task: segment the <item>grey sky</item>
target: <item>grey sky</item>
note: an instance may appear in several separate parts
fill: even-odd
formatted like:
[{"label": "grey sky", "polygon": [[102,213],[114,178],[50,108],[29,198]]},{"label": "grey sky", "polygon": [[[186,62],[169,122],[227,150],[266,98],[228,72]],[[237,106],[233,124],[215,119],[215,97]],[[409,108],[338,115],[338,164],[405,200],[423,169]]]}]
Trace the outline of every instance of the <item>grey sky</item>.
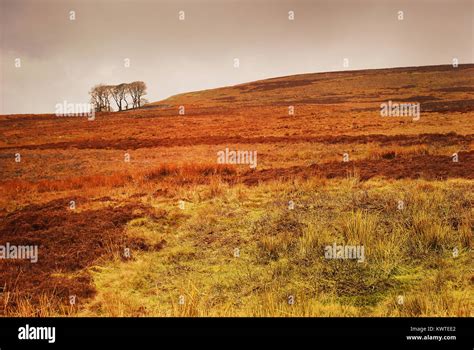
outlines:
[{"label": "grey sky", "polygon": [[[178,93],[241,83],[271,77],[310,72],[343,70],[343,58],[349,58],[349,69],[376,68],[441,64],[450,64],[454,56],[462,63],[473,63],[473,0],[328,0],[324,1],[252,0],[117,1],[107,0],[0,0],[1,46],[0,114],[15,113],[53,113],[55,104],[64,102],[79,103],[89,102],[88,94],[89,88],[98,83],[112,84],[143,79],[148,85],[148,100],[156,101]],[[233,58],[240,58],[240,69],[233,68]],[[177,15],[180,10],[185,11],[185,20],[180,22]],[[399,10],[404,11],[404,21],[399,21],[396,15]],[[69,21],[70,10],[76,11],[76,21]],[[289,10],[295,11],[295,21],[288,21]],[[21,68],[15,68],[15,58],[21,58]],[[131,67],[126,68],[123,61],[130,58]]]}]

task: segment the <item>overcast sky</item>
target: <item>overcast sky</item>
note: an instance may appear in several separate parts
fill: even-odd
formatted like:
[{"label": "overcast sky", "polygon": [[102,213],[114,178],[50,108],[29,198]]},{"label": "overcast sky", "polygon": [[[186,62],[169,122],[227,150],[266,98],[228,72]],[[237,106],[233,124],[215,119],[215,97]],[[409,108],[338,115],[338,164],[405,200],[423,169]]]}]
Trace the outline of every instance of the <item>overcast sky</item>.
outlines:
[{"label": "overcast sky", "polygon": [[[0,114],[15,113],[53,113],[57,103],[89,103],[88,91],[94,85],[100,83],[113,84],[143,79],[148,85],[148,100],[156,101],[178,93],[236,84],[266,78],[300,73],[343,70],[343,60],[348,57],[350,69],[450,64],[454,56],[462,63],[473,63],[473,0],[467,0],[314,0],[310,1],[280,0],[154,0],[115,1],[109,0],[0,0],[1,49]],[[179,21],[179,11],[185,11],[185,21]],[[288,11],[294,11],[294,21],[288,20]],[[234,68],[234,58],[240,59],[240,68]],[[404,20],[398,20],[398,11],[404,11]],[[15,58],[21,59],[21,67],[15,67]],[[70,20],[70,11],[75,11],[75,20]],[[130,59],[130,67],[125,67],[125,59]]]}]

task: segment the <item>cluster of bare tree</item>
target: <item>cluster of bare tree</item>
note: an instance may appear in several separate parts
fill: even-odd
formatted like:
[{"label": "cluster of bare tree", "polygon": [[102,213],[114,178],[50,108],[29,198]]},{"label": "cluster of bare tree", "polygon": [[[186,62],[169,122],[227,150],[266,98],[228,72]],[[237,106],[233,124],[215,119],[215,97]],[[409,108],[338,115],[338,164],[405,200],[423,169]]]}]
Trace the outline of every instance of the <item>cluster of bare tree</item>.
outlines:
[{"label": "cluster of bare tree", "polygon": [[112,111],[111,103],[115,102],[115,103],[119,112],[125,109],[129,109],[130,104],[134,108],[140,108],[146,101],[143,97],[146,93],[146,84],[142,81],[136,81],[131,83],[124,83],[117,85],[106,85],[100,84],[93,87],[90,92],[91,98],[91,102],[94,106],[96,112],[105,111]]}]

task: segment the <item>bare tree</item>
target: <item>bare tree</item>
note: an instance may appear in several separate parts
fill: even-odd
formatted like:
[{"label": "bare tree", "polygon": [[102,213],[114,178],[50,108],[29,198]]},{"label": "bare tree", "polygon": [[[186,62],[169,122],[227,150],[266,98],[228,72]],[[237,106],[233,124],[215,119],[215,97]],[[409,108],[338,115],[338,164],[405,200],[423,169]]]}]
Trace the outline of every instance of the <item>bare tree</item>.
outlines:
[{"label": "bare tree", "polygon": [[138,87],[137,88],[137,96],[138,106],[139,108],[143,105],[142,102],[147,100],[143,99],[142,97],[147,94],[147,88],[146,84],[142,81],[138,81],[140,82],[137,82]]},{"label": "bare tree", "polygon": [[113,86],[107,85],[105,85],[101,90],[101,94],[105,110],[107,111],[111,111],[111,105],[110,98],[112,94]]},{"label": "bare tree", "polygon": [[90,92],[91,98],[91,100],[94,105],[96,109],[96,111],[110,111],[110,94],[111,88],[112,87],[101,84],[94,86]]},{"label": "bare tree", "polygon": [[142,81],[136,81],[129,84],[129,92],[132,99],[133,107],[133,108],[137,108],[141,107],[142,97],[147,94],[146,93],[146,88],[147,90],[146,84]]},{"label": "bare tree", "polygon": [[[122,111],[122,101],[126,100],[126,94],[127,92],[126,85],[128,85],[123,83],[118,85],[110,87],[110,93],[112,97],[117,105],[118,109],[118,111]],[[128,108],[128,102],[126,102],[127,104],[127,110]]]},{"label": "bare tree", "polygon": [[129,102],[127,97],[130,95],[130,84],[126,83],[123,84],[123,88],[124,92],[123,100],[125,104],[125,109],[128,110],[129,106]]},{"label": "bare tree", "polygon": [[91,102],[94,107],[95,111],[99,112],[102,110],[102,106],[101,99],[98,87],[96,84],[89,92],[89,93],[91,97]]}]

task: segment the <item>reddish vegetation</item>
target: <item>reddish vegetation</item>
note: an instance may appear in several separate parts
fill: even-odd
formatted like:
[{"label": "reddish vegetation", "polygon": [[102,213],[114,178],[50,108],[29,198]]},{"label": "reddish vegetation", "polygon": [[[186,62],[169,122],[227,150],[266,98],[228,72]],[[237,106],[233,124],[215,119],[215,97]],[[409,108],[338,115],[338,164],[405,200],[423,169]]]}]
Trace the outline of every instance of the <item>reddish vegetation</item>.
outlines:
[{"label": "reddish vegetation", "polygon": [[271,169],[248,173],[243,176],[242,180],[245,184],[254,185],[259,183],[276,179],[282,180],[296,178],[309,178],[315,176],[325,178],[342,178],[350,176],[356,176],[363,180],[367,180],[374,177],[382,177],[396,179],[408,178],[413,179],[422,178],[432,180],[444,180],[448,178],[461,178],[474,179],[474,151],[464,153],[460,153],[459,158],[463,160],[460,162],[452,162],[452,158],[440,156],[413,156],[406,158],[398,158],[388,159],[384,158],[373,160],[365,159],[360,161],[340,162],[335,162],[320,164],[316,164],[306,167],[295,167],[280,169]]},{"label": "reddish vegetation", "polygon": [[33,181],[23,180],[7,180],[0,183],[5,187],[5,191],[9,193],[20,194],[24,194],[32,191],[36,191],[40,193],[65,191],[101,187],[112,188],[121,187],[133,183],[144,183],[172,178],[174,185],[185,184],[202,184],[209,183],[210,178],[214,176],[220,176],[227,178],[235,176],[237,172],[235,167],[230,165],[201,164],[193,165],[184,165],[180,166],[169,164],[163,165],[149,170],[132,173],[116,173],[111,175],[77,176],[71,178]]},{"label": "reddish vegetation", "polygon": [[[132,249],[151,249],[143,241],[124,237],[123,232],[123,226],[130,220],[149,212],[146,208],[130,204],[119,207],[77,212],[69,209],[69,200],[62,199],[39,205],[31,205],[3,217],[0,226],[0,245],[4,245],[8,242],[17,245],[37,245],[39,254],[37,263],[31,263],[27,260],[6,260],[1,262],[0,278],[5,287],[4,293],[13,292],[15,296],[10,299],[7,307],[15,307],[17,300],[27,296],[33,296],[33,302],[37,302],[40,295],[52,295],[67,303],[70,295],[75,295],[79,298],[86,298],[92,296],[94,291],[90,284],[90,277],[86,274],[82,273],[72,276],[58,274],[76,273],[93,264],[101,258],[121,251],[125,247]],[[79,203],[87,200],[83,198],[74,198]]]},{"label": "reddish vegetation", "polygon": [[378,134],[362,135],[349,135],[327,136],[312,137],[306,136],[270,136],[266,137],[216,136],[206,136],[191,138],[142,139],[129,138],[125,139],[101,140],[95,140],[91,139],[68,142],[52,143],[48,143],[37,145],[31,145],[4,147],[4,150],[12,149],[19,150],[23,149],[34,150],[59,149],[77,148],[78,149],[109,149],[132,150],[143,148],[170,147],[201,145],[255,144],[271,144],[278,143],[291,144],[298,143],[349,144],[353,143],[362,144],[376,142],[385,145],[391,144],[399,146],[403,146],[427,144],[447,145],[454,144],[468,144],[474,141],[474,134],[465,135],[461,135],[452,132],[444,134],[394,135],[382,135]]},{"label": "reddish vegetation", "polygon": [[[0,167],[2,171],[0,182],[0,244],[40,244],[40,259],[37,264],[17,261],[0,261],[0,286],[5,285],[5,292],[15,292],[11,305],[22,297],[31,296],[35,302],[42,293],[56,296],[63,303],[71,293],[85,299],[94,292],[84,268],[128,245],[143,249],[154,249],[139,241],[132,241],[123,235],[123,226],[133,218],[153,214],[153,209],[139,201],[142,196],[174,196],[179,188],[191,184],[213,184],[214,178],[232,184],[256,185],[261,182],[310,177],[333,178],[356,176],[363,181],[374,177],[422,179],[474,178],[474,107],[471,94],[474,88],[474,65],[462,65],[457,68],[442,66],[309,74],[277,78],[234,86],[179,95],[135,110],[112,113],[98,113],[94,122],[78,117],[57,117],[53,115],[18,115],[0,116]],[[258,170],[249,170],[248,166],[216,165],[216,151],[226,148],[258,150]],[[421,103],[421,118],[415,122],[409,117],[380,117],[380,104],[389,100]],[[67,209],[70,198],[101,208],[75,212]],[[119,205],[114,207],[113,192],[122,189]],[[342,162],[342,152],[350,153],[351,162]],[[178,115],[178,106],[186,106],[186,116]],[[131,152],[132,162],[123,161],[125,152]],[[451,154],[459,153],[459,163],[452,162]],[[14,162],[15,153],[21,153],[22,163]],[[294,106],[295,114],[289,115],[288,106]],[[75,197],[80,190],[85,193],[81,199]]]}]

